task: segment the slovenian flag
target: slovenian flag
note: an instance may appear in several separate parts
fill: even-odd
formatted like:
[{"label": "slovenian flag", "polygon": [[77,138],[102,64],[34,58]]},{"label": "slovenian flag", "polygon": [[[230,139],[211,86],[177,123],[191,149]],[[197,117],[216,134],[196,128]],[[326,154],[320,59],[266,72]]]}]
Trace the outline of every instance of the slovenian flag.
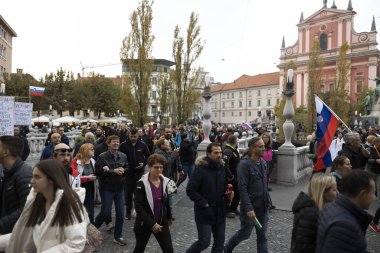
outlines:
[{"label": "slovenian flag", "polygon": [[332,159],[330,151],[330,147],[337,128],[339,123],[338,118],[334,112],[317,96],[315,96],[316,107],[317,117],[317,144],[318,142],[317,151],[318,156],[316,164],[314,166],[314,170],[318,171],[328,167],[332,165]]},{"label": "slovenian flag", "polygon": [[43,96],[44,94],[44,92],[45,88],[44,87],[30,86],[29,89],[29,95],[32,96]]}]

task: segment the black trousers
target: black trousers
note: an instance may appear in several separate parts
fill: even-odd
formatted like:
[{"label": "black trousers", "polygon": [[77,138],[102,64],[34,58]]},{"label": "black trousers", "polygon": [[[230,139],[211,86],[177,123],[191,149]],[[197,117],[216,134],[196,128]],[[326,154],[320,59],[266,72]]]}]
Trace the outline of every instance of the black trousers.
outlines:
[{"label": "black trousers", "polygon": [[240,201],[240,197],[238,189],[238,183],[236,177],[237,179],[236,175],[234,179],[232,182],[228,182],[231,183],[233,185],[234,197],[231,202],[230,206],[229,206],[227,211],[229,212],[233,212],[237,211],[237,207],[238,207]]},{"label": "black trousers", "polygon": [[[173,246],[170,231],[168,226],[164,226],[162,229],[162,232],[156,233],[158,234],[153,234],[158,242],[163,253],[174,253]],[[145,249],[150,237],[153,232],[150,230],[146,230],[148,231],[135,231],[136,243],[133,253],[144,253]]]},{"label": "black trousers", "polygon": [[133,207],[133,196],[137,181],[141,178],[142,174],[138,173],[140,174],[127,174],[126,177],[126,183],[124,187],[125,196],[126,210],[126,214],[131,214],[131,211]]}]

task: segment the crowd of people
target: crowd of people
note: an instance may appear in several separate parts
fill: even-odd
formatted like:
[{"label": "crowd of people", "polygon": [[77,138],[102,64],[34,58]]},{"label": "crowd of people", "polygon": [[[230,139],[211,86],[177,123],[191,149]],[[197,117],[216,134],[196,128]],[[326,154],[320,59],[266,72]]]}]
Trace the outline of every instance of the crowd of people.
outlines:
[{"label": "crowd of people", "polygon": [[[199,238],[182,252],[200,252],[208,248],[213,235],[212,252],[231,252],[255,230],[257,237],[257,252],[262,253],[268,252],[268,223],[270,210],[275,208],[271,201],[269,184],[275,161],[273,151],[278,143],[272,137],[277,129],[257,128],[257,135],[249,140],[247,149],[242,155],[238,149],[238,139],[244,129],[213,125],[205,157],[197,154],[197,147],[204,139],[202,128],[194,125],[162,126],[155,124],[138,128],[122,124],[117,129],[113,127],[102,127],[94,123],[82,129],[82,133],[75,141],[75,145],[71,146],[62,128],[53,129],[47,138],[39,162],[32,168],[24,162],[25,140],[22,135],[0,137],[0,163],[4,168],[4,176],[1,181],[0,222],[0,251],[11,252],[82,252],[86,245],[89,223],[99,229],[104,224],[106,230],[113,233],[113,242],[124,247],[128,242],[123,236],[124,222],[134,219],[135,253],[143,252],[152,233],[158,242],[163,252],[174,252],[169,225],[176,221],[172,211],[174,198],[179,186],[186,187],[186,194],[194,203],[194,217]],[[294,220],[290,252],[366,252],[365,232],[369,225],[374,232],[379,232],[380,209],[372,218],[365,210],[369,208],[375,197],[375,192],[380,184],[380,144],[379,129],[369,128],[367,132],[351,132],[340,126],[336,134],[333,166],[313,173],[310,179],[307,191],[299,194],[293,205]],[[225,235],[227,218],[235,219],[238,215],[240,220],[240,228],[227,241]],[[314,138],[310,142],[310,157],[314,162],[318,155]],[[95,204],[100,204],[100,212],[95,214]],[[113,205],[115,209],[115,217],[111,217]]]}]

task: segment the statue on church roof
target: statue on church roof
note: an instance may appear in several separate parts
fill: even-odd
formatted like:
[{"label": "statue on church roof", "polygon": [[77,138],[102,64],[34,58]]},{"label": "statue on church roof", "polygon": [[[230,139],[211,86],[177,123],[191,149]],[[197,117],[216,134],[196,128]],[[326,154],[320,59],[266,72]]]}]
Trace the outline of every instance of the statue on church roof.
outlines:
[{"label": "statue on church roof", "polygon": [[323,1],[324,6],[322,7],[327,8],[327,0],[323,0]]}]

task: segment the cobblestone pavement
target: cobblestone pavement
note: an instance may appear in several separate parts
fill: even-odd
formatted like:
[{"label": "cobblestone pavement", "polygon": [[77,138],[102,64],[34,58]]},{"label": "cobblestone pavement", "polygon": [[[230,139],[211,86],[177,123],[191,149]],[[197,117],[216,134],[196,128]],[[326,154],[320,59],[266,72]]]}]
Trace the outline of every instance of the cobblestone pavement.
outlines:
[{"label": "cobblestone pavement", "polygon": [[[175,203],[173,209],[175,220],[170,229],[175,252],[183,253],[197,238],[197,232],[194,220],[193,209],[193,204],[186,196],[184,188],[181,186],[178,192],[175,196]],[[269,252],[280,253],[289,252],[292,225],[293,221],[293,216],[290,211],[278,210],[272,210],[269,215],[268,238],[268,244]],[[135,242],[135,238],[133,232],[133,225],[134,219],[124,222],[124,237],[127,241],[127,246],[122,247],[117,245],[112,242],[113,236],[111,233],[105,231],[105,226],[101,227],[104,237],[104,242],[102,247],[98,252],[111,253],[119,253],[133,252]],[[233,251],[243,253],[256,252],[256,235],[254,231],[249,239],[243,242]],[[368,248],[371,253],[380,252],[374,249],[379,249],[380,245],[379,234],[375,234],[372,230],[368,229],[367,236],[369,246]],[[226,228],[226,241],[238,230],[240,225],[238,217],[231,219],[227,219]],[[145,250],[146,253],[157,253],[161,252],[160,248],[153,234]],[[203,252],[211,252],[211,247]]]}]

